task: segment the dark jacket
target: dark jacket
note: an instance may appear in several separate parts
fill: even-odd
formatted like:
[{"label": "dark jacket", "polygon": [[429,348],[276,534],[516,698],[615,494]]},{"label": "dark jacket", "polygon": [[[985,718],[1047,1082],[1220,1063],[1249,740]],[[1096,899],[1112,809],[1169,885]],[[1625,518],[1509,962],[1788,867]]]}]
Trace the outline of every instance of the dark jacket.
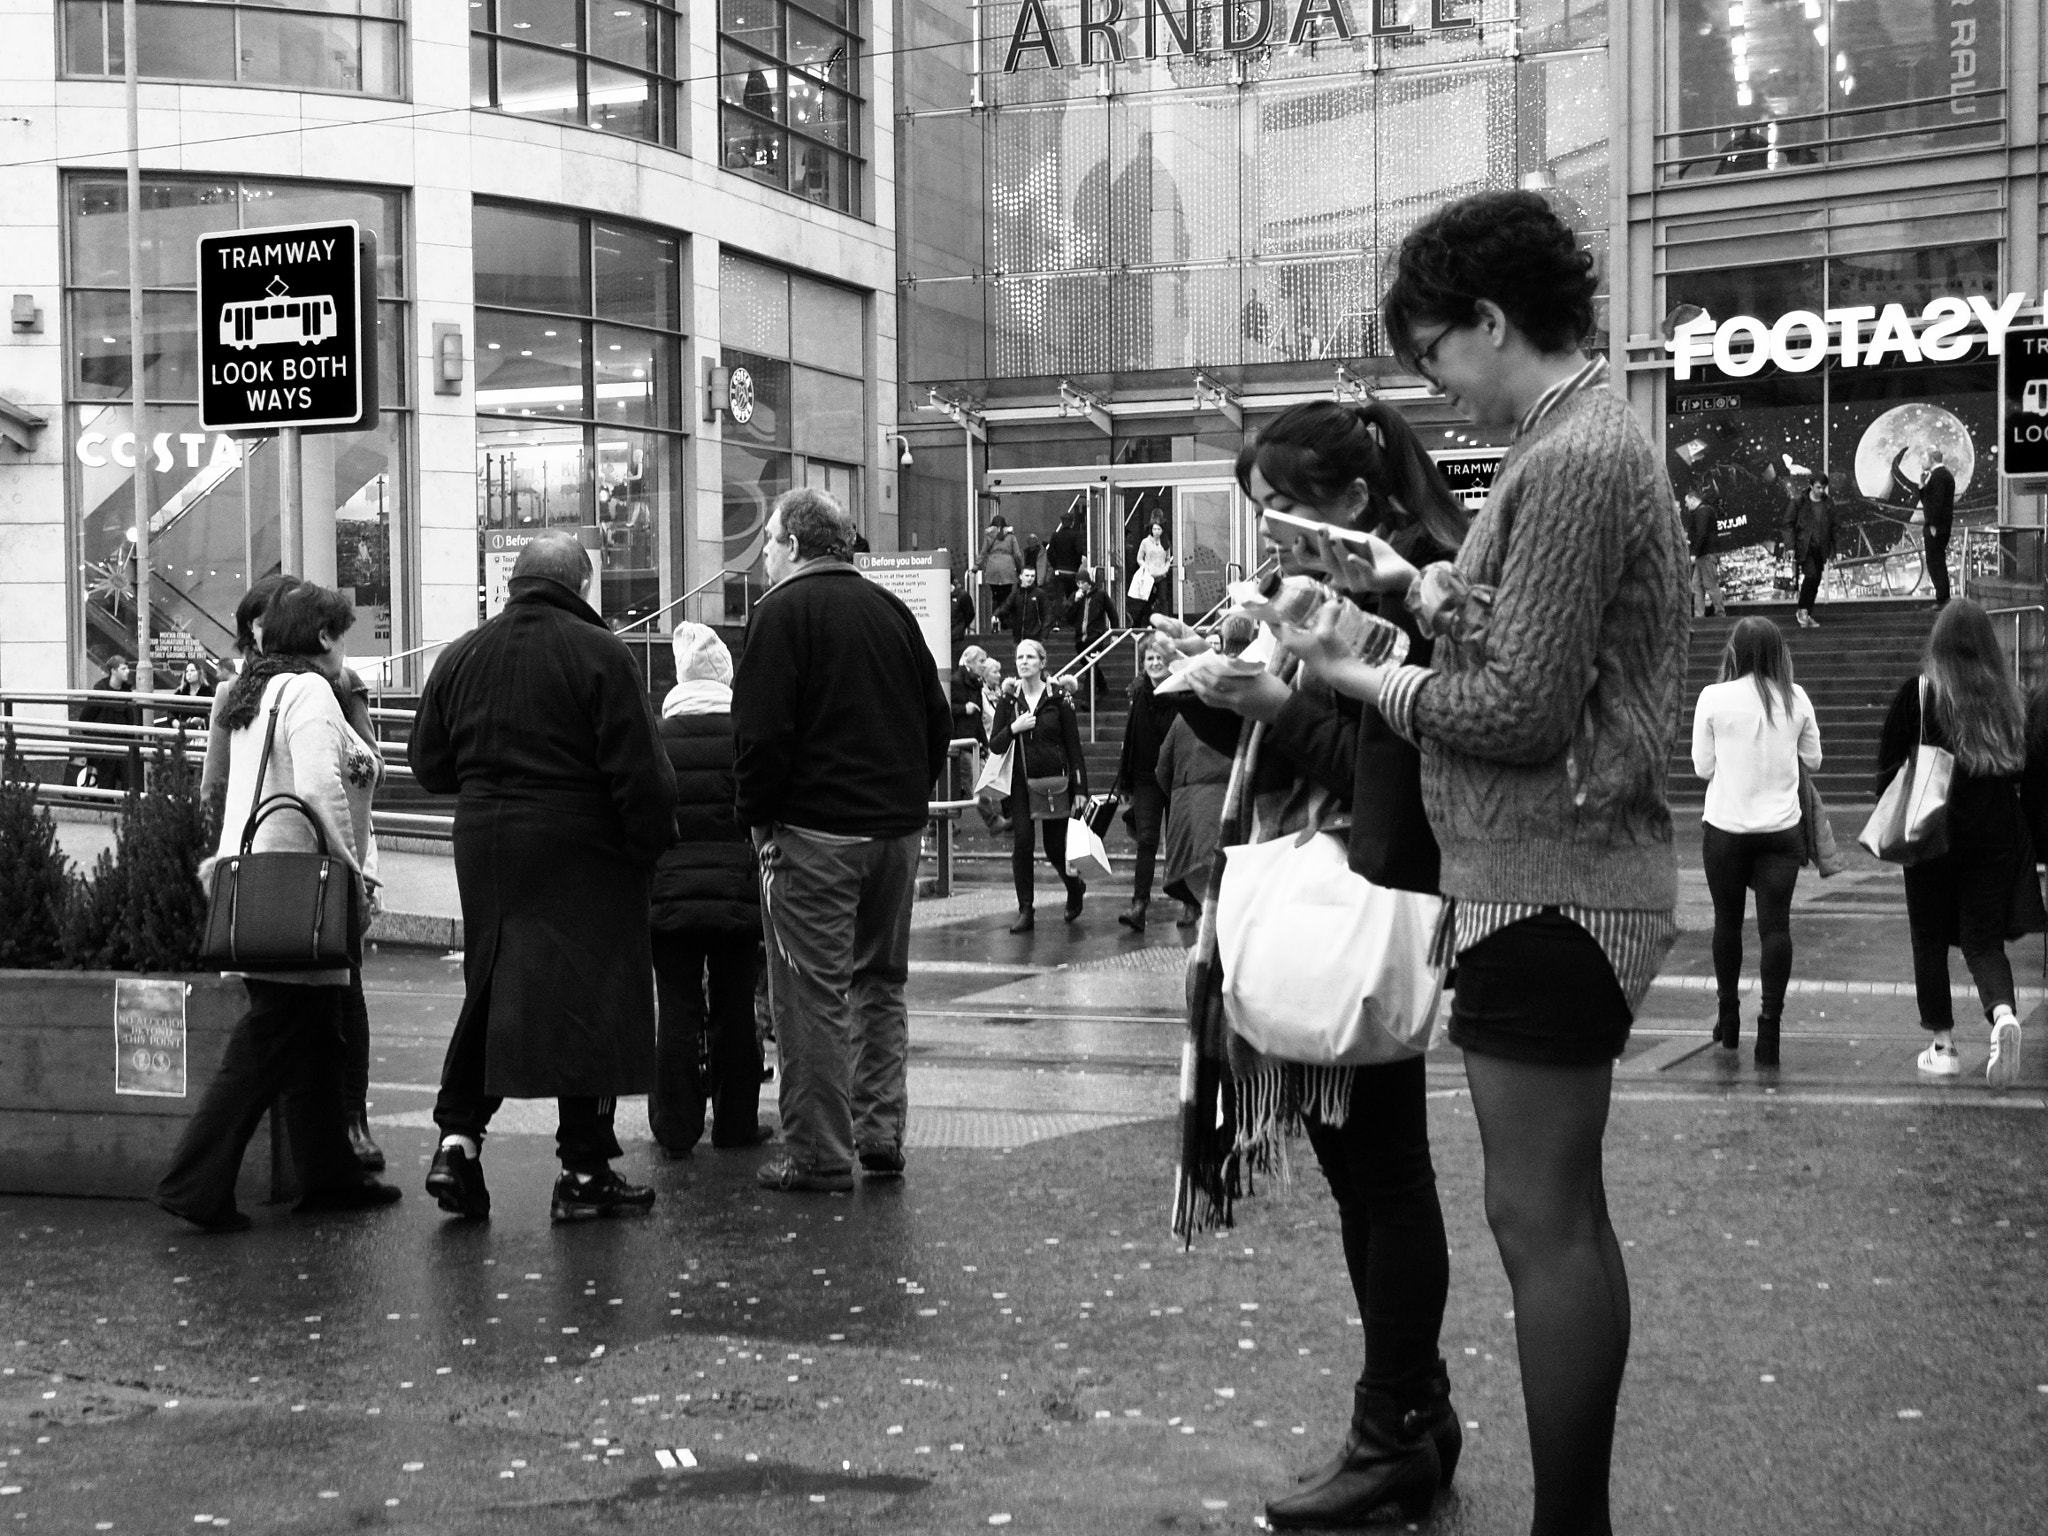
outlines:
[{"label": "dark jacket", "polygon": [[1013,795],[1022,792],[1024,779],[1066,776],[1072,795],[1085,797],[1089,793],[1086,765],[1071,697],[1061,688],[1047,684],[1035,709],[1036,726],[1019,737],[1012,725],[1024,708],[1021,692],[1013,680],[1005,686],[989,736],[989,749],[999,754],[1021,740],[1011,779]]},{"label": "dark jacket", "polygon": [[956,648],[964,641],[976,618],[976,605],[973,597],[963,588],[956,587],[952,591],[950,601],[950,622],[951,636]]},{"label": "dark jacket", "polygon": [[486,1028],[485,1092],[504,1097],[614,1096],[648,1092],[654,1081],[654,1020],[649,932],[649,871],[674,838],[675,785],[635,663],[627,649],[574,593],[549,579],[520,578],[503,612],[445,649],[423,692],[407,752],[415,777],[429,792],[458,795],[454,832],[455,863],[465,931],[465,1025],[481,1015]]},{"label": "dark jacket", "polygon": [[651,923],[656,929],[757,936],[760,932],[758,872],[750,837],[734,813],[734,747],[732,718],[729,713],[668,715],[659,724],[661,741],[677,782],[677,843],[663,854],[653,877]]},{"label": "dark jacket", "polygon": [[1118,770],[1113,792],[1130,796],[1139,786],[1153,783],[1162,746],[1175,718],[1172,696],[1162,699],[1157,696],[1151,679],[1141,673],[1134,687],[1127,717]]},{"label": "dark jacket", "polygon": [[1111,624],[1108,594],[1103,586],[1094,585],[1084,593],[1078,591],[1069,606],[1066,621],[1073,632],[1078,647],[1082,648],[1108,632]]},{"label": "dark jacket", "polygon": [[995,620],[1008,630],[1016,640],[1043,639],[1054,623],[1054,600],[1046,588],[1035,585],[1028,587],[1020,584],[1013,589],[1008,598],[996,611]]},{"label": "dark jacket", "polygon": [[1836,530],[1834,502],[1832,496],[1824,493],[1818,501],[1810,495],[1801,497],[1789,510],[1784,538],[1792,550],[1795,560],[1802,562],[1816,556],[1824,561],[1833,559],[1836,552]]},{"label": "dark jacket", "polygon": [[818,831],[859,837],[899,837],[919,830],[927,819],[931,788],[945,768],[952,717],[933,662],[916,621],[901,600],[839,561],[819,561],[785,578],[756,604],[734,685],[736,803],[742,826],[753,828],[780,822]]},{"label": "dark jacket", "polygon": [[1070,573],[1079,569],[1085,557],[1085,539],[1077,519],[1061,521],[1046,543],[1046,556],[1051,569],[1056,572]]},{"label": "dark jacket", "polygon": [[1710,503],[1702,500],[1687,510],[1686,517],[1690,553],[1696,558],[1715,552],[1718,540],[1716,508]]}]

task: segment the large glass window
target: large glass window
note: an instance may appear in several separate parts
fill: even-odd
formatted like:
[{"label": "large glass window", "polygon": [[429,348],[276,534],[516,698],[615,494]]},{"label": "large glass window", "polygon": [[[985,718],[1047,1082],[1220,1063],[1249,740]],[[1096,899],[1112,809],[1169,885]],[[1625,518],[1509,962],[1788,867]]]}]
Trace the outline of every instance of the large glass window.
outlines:
[{"label": "large glass window", "polygon": [[671,146],[677,144],[677,14],[674,0],[470,0],[472,106],[577,125]]},{"label": "large glass window", "polygon": [[2005,0],[1966,0],[1961,4],[1903,4],[1896,0],[1667,0],[1665,36],[1668,120],[1658,153],[1668,179],[1693,179],[1879,158],[1900,160],[1936,149],[1999,141],[2007,113],[2003,89]]},{"label": "large glass window", "polygon": [[[405,94],[403,0],[179,0],[139,0],[137,18],[137,71],[144,80],[219,81],[388,97]],[[80,77],[121,76],[126,68],[121,0],[62,0],[62,65],[65,75]]]},{"label": "large glass window", "polygon": [[729,169],[847,213],[861,212],[862,110],[858,0],[720,0],[720,162]]},{"label": "large glass window", "polygon": [[[410,536],[410,402],[405,340],[409,307],[401,195],[383,190],[306,183],[150,176],[143,181],[142,242],[145,323],[143,385],[149,410],[152,573],[148,597],[159,666],[195,659],[210,671],[233,649],[232,609],[252,580],[278,568],[280,497],[275,439],[205,433],[198,426],[194,238],[202,233],[329,219],[353,219],[378,238],[379,423],[365,432],[305,434],[300,486],[310,525],[334,524],[336,584],[353,598],[358,618],[346,641],[352,655],[364,657],[399,651],[398,574]],[[123,178],[96,173],[68,177],[64,194],[69,491],[84,629],[79,682],[92,680],[97,662],[134,653],[133,469],[136,459],[127,313],[127,202]]]},{"label": "large glass window", "polygon": [[478,440],[478,521],[484,534],[553,527],[581,530],[588,545],[602,552],[602,613],[618,622],[644,617],[661,607],[664,581],[681,575],[680,451],[684,426],[678,240],[642,227],[530,208],[479,203],[474,210]]},{"label": "large glass window", "polygon": [[735,619],[745,612],[744,585],[757,584],[762,535],[775,497],[799,484],[828,489],[865,528],[861,491],[869,458],[864,306],[861,294],[734,254],[720,254],[722,364],[736,375],[744,369],[745,419],[728,410],[723,436],[724,566],[730,574],[727,609]]}]

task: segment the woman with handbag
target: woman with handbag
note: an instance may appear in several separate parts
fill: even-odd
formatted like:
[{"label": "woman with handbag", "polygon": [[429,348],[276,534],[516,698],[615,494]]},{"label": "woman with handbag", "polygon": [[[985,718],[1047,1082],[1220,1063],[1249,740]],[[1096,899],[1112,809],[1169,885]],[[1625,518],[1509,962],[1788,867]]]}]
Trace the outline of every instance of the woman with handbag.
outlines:
[{"label": "woman with handbag", "polygon": [[1958,1076],[1963,1068],[1954,1041],[1947,949],[1960,947],[1991,1029],[1986,1076],[1993,1087],[2009,1087],[2019,1071],[2021,1040],[2013,975],[2004,947],[2006,939],[2041,929],[2042,904],[2034,867],[2035,853],[2020,795],[2029,760],[2022,705],[1990,619],[1978,603],[1953,600],[1936,616],[1919,673],[1900,686],[1882,729],[1878,752],[1878,788],[1880,795],[1923,746],[1946,750],[1954,756],[1946,803],[1946,852],[1905,865],[1904,878],[1919,1016],[1933,1039],[1916,1060],[1920,1074],[1937,1077]]},{"label": "woman with handbag", "polygon": [[1157,635],[1145,643],[1140,674],[1133,682],[1117,777],[1110,794],[1128,801],[1125,816],[1136,849],[1131,903],[1116,921],[1135,932],[1145,932],[1164,819],[1169,808],[1168,789],[1160,783],[1156,771],[1165,737],[1175,722],[1172,700],[1159,698],[1154,690],[1169,677],[1170,640]]},{"label": "woman with handbag", "polygon": [[1793,961],[1789,908],[1805,853],[1800,786],[1801,769],[1817,771],[1823,759],[1814,711],[1805,691],[1793,682],[1792,663],[1779,627],[1767,618],[1747,617],[1732,626],[1716,682],[1703,689],[1696,704],[1692,751],[1695,774],[1708,781],[1703,821],[1702,859],[1715,913],[1712,948],[1719,1000],[1714,1040],[1729,1052],[1739,1049],[1742,933],[1748,889],[1756,891],[1762,993],[1754,1054],[1756,1066],[1778,1066],[1780,1019]]},{"label": "woman with handbag", "polygon": [[1047,653],[1042,643],[1028,639],[1018,646],[1015,658],[1017,677],[1004,682],[989,739],[990,751],[1001,753],[1014,748],[1008,809],[1014,829],[1012,868],[1020,915],[1008,931],[1027,934],[1035,928],[1034,827],[1042,827],[1043,851],[1066,887],[1065,921],[1072,923],[1082,914],[1086,885],[1066,871],[1066,825],[1073,802],[1088,795],[1086,767],[1070,690],[1046,678]]},{"label": "woman with handbag", "polygon": [[1346,654],[1324,620],[1288,643],[1326,684],[1377,708],[1389,727],[1421,748],[1423,800],[1438,844],[1457,979],[1449,1038],[1461,1047],[1485,1160],[1486,1210],[1511,1287],[1534,1484],[1533,1536],[1606,1536],[1615,1416],[1631,1331],[1626,1269],[1605,1200],[1603,1154],[1614,1067],[1660,963],[1675,939],[1676,863],[1665,783],[1676,732],[1689,631],[1689,552],[1657,447],[1608,380],[1605,357],[1581,350],[1595,325],[1593,257],[1540,194],[1492,190],[1457,199],[1426,219],[1403,240],[1382,312],[1393,352],[1481,427],[1511,434],[1501,468],[1454,562],[1417,567],[1383,542],[1369,543],[1347,580],[1404,600],[1436,642],[1430,665],[1366,665]]},{"label": "woman with handbag", "polygon": [[[1277,1527],[1358,1525],[1390,1501],[1418,1520],[1455,1472],[1463,1439],[1438,1341],[1448,1286],[1448,1252],[1429,1146],[1423,1057],[1419,1049],[1353,1066],[1313,1065],[1258,1056],[1224,1029],[1217,901],[1212,898],[1198,934],[1190,983],[1194,1097],[1184,1102],[1182,1173],[1174,1218],[1179,1232],[1227,1222],[1238,1179],[1239,1146],[1266,1149],[1297,1125],[1305,1129],[1339,1209],[1347,1268],[1364,1326],[1364,1363],[1354,1390],[1349,1432],[1334,1459],[1303,1475],[1298,1492],[1268,1504],[1267,1517]],[[1283,657],[1280,672],[1190,677],[1202,704],[1183,708],[1179,726],[1234,757],[1220,821],[1222,839],[1233,844],[1288,841],[1305,827],[1351,817],[1343,860],[1381,886],[1433,892],[1436,851],[1421,813],[1412,748],[1388,734],[1364,711],[1310,683]],[[1466,518],[1407,421],[1389,405],[1313,402],[1282,412],[1238,458],[1238,482],[1255,505],[1347,528],[1375,529],[1423,559],[1450,554],[1464,535]],[[1332,568],[1328,548],[1279,548],[1282,572]],[[1427,642],[1395,604],[1394,619],[1409,626],[1410,655],[1427,655]],[[1403,838],[1389,859],[1388,827]],[[1303,951],[1304,965],[1329,958]]]},{"label": "woman with handbag", "polygon": [[1147,532],[1136,548],[1133,573],[1128,590],[1127,616],[1131,627],[1145,627],[1154,613],[1168,613],[1172,610],[1171,563],[1166,524],[1162,518],[1156,516],[1150,519]]},{"label": "woman with handbag", "polygon": [[350,1143],[343,1101],[346,1019],[351,972],[374,901],[377,857],[369,807],[383,768],[376,748],[349,726],[334,688],[346,661],[341,639],[355,618],[352,602],[333,589],[302,583],[278,589],[263,616],[265,642],[228,689],[219,722],[229,732],[226,795],[219,851],[199,872],[213,894],[208,943],[225,922],[240,945],[258,946],[261,912],[218,911],[228,885],[213,878],[220,861],[277,853],[326,853],[345,876],[352,910],[343,919],[349,931],[330,964],[314,969],[292,956],[294,968],[239,971],[250,1001],[155,1193],[159,1206],[209,1231],[240,1231],[251,1223],[235,1206],[235,1185],[246,1144],[281,1090],[304,1211],[351,1209],[392,1203],[402,1192],[360,1168]]}]

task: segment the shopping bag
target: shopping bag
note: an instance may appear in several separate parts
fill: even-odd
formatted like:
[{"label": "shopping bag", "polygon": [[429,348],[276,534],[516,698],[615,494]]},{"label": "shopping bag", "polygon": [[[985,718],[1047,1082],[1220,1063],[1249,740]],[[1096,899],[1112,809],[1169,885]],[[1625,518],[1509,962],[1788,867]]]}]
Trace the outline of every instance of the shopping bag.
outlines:
[{"label": "shopping bag", "polygon": [[1115,820],[1119,799],[1113,794],[1097,797],[1088,803],[1085,810],[1085,818],[1088,826],[1097,838],[1106,838]]},{"label": "shopping bag", "polygon": [[1129,598],[1143,602],[1151,597],[1155,584],[1155,578],[1150,571],[1141,569],[1133,576],[1128,589]]},{"label": "shopping bag", "polygon": [[1441,1041],[1443,974],[1429,957],[1442,909],[1441,897],[1378,887],[1352,871],[1342,839],[1314,829],[1300,837],[1227,848],[1216,908],[1217,950],[1226,1023],[1255,1049],[1278,1059],[1318,1065],[1374,1065],[1422,1054]]},{"label": "shopping bag", "polygon": [[1921,729],[1916,749],[1891,780],[1857,840],[1878,859],[1909,866],[1943,855],[1947,850],[1947,802],[1955,760],[1949,751],[1926,742],[1926,725],[1930,702],[1928,686],[1923,678],[1920,685]]},{"label": "shopping bag", "polygon": [[975,797],[1006,798],[1011,792],[1011,781],[1014,747],[1007,748],[1000,754],[986,757],[974,787]]},{"label": "shopping bag", "polygon": [[1065,869],[1066,874],[1085,880],[1105,879],[1112,873],[1112,864],[1102,839],[1084,816],[1076,815],[1068,822]]}]

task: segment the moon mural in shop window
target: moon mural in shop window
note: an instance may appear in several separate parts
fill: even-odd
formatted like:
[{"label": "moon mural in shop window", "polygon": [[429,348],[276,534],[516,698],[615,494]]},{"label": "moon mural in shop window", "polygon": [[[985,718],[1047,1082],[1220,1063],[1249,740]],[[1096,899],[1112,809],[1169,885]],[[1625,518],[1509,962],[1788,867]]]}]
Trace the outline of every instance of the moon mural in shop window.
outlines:
[{"label": "moon mural in shop window", "polygon": [[1923,402],[1908,402],[1882,413],[1865,431],[1855,452],[1854,473],[1859,492],[1872,500],[1895,502],[1899,496],[1891,475],[1892,460],[1904,449],[1901,472],[1916,484],[1925,473],[1928,452],[1939,451],[1955,479],[1958,498],[1968,490],[1976,465],[1976,451],[1968,428],[1951,410]]}]

